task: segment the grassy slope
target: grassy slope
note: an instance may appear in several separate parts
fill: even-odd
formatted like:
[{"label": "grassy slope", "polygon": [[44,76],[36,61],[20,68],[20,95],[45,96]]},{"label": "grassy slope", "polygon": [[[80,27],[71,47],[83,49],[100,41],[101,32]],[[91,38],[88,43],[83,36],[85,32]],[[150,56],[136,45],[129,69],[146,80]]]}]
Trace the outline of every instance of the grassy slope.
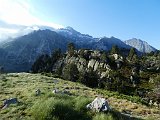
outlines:
[{"label": "grassy slope", "polygon": [[[19,73],[16,73],[12,74],[8,74],[4,76],[1,75],[0,80],[0,107],[5,99],[17,97],[20,102],[19,104],[15,105],[11,105],[6,109],[0,110],[0,119],[30,119],[32,118],[30,112],[32,107],[37,101],[47,99],[51,97],[54,97],[52,91],[53,89],[66,90],[70,92],[74,96],[83,96],[87,98],[93,99],[97,96],[103,96],[107,98],[111,107],[116,111],[123,112],[129,114],[134,117],[139,117],[145,119],[160,119],[159,110],[155,108],[150,108],[140,104],[132,102],[126,99],[123,99],[119,98],[118,94],[116,94],[112,92],[108,92],[103,90],[93,89],[87,87],[81,84],[68,81],[63,81],[65,80],[44,76],[39,74]],[[40,89],[42,93],[40,96],[35,96],[35,91],[36,89]],[[93,119],[97,120],[100,116],[103,120],[104,114],[97,116]],[[58,82],[54,84],[54,79],[58,80]]]}]

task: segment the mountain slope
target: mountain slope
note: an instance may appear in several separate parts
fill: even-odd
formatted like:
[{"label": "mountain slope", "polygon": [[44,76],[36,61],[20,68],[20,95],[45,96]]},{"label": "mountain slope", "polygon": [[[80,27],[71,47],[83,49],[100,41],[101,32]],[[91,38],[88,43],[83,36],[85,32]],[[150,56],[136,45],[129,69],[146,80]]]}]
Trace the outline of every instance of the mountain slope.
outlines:
[{"label": "mountain slope", "polygon": [[[50,27],[40,26],[33,26],[30,28],[28,28],[31,33],[28,34],[14,39],[9,39],[2,43],[0,43],[0,49],[1,54],[0,61],[0,66],[4,66],[4,68],[8,71],[16,72],[21,71],[28,71],[35,60],[39,56],[46,53],[51,55],[52,50],[59,48],[64,52],[66,51],[66,47],[68,42],[73,42],[78,49],[81,48],[89,49],[110,50],[113,45],[117,45],[120,48],[130,49],[132,45],[132,47],[134,47],[142,52],[146,52],[150,51],[155,50],[155,49],[143,41],[137,40],[133,42],[132,40],[126,41],[124,42],[117,38],[112,37],[110,38],[105,37],[101,38],[93,38],[93,37],[86,34],[82,34],[79,32],[70,27],[58,29],[54,29]],[[32,32],[31,31],[35,29],[37,30]]]},{"label": "mountain slope", "polygon": [[120,48],[124,48],[129,49],[132,47],[130,46],[125,44],[124,42],[117,38],[113,37],[109,38],[105,37],[102,38],[98,40],[100,41],[94,43],[93,48],[103,50],[110,50],[114,44],[115,45],[116,45]]},{"label": "mountain slope", "polygon": [[135,48],[141,52],[146,53],[148,53],[152,51],[156,51],[157,50],[146,42],[139,39],[134,38],[129,40],[124,41],[125,44],[126,42],[126,44],[131,46]]},{"label": "mountain slope", "polygon": [[53,49],[56,49],[61,48],[62,52],[66,50],[66,45],[68,42],[68,40],[64,37],[60,35],[55,32],[48,30],[39,30],[24,36],[14,39],[14,40],[1,45],[0,47],[3,51],[7,52],[6,53],[5,57],[1,57],[0,60],[0,61],[4,61],[0,63],[7,71],[17,72],[18,71],[24,71],[29,70],[31,66],[37,57],[42,54],[51,54]]},{"label": "mountain slope", "polygon": [[97,39],[92,37],[93,36],[91,36],[87,34],[83,34],[77,31],[71,27],[65,27],[67,28],[63,28],[55,30],[57,33],[67,38],[72,42],[76,44],[78,48],[91,48],[92,45],[91,44],[96,41],[97,41]]}]

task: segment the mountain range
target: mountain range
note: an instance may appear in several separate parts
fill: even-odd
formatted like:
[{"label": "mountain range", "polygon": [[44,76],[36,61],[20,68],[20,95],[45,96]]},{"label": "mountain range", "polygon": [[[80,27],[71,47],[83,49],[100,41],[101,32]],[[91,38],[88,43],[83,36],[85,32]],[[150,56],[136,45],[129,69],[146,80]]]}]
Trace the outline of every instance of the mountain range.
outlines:
[{"label": "mountain range", "polygon": [[[51,54],[54,49],[58,49],[59,48],[64,52],[66,51],[66,47],[69,42],[73,42],[77,48],[95,49],[104,50],[110,50],[113,45],[117,45],[120,48],[131,49],[129,48],[134,47],[139,51],[145,53],[146,53],[157,50],[155,48],[151,46],[147,43],[141,40],[137,39],[131,39],[123,42],[123,41],[117,38],[113,37],[109,38],[105,37],[101,38],[94,38],[91,36],[87,34],[82,34],[71,27],[62,28],[58,29],[54,29],[49,27],[41,26],[32,26],[27,33],[18,36],[14,38],[11,38],[5,41],[0,43],[0,56],[1,54],[0,61],[0,66],[4,67],[6,71],[13,72],[19,72],[26,71],[30,70],[31,66],[33,63],[37,58],[39,56],[43,54]],[[26,28],[22,29],[25,30]]]}]

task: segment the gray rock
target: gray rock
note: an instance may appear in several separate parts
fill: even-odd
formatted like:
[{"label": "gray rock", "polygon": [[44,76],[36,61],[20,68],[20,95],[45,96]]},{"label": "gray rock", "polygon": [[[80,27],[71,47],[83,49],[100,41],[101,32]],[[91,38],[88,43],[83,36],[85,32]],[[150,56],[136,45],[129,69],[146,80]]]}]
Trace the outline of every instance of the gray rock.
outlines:
[{"label": "gray rock", "polygon": [[14,104],[18,103],[18,102],[17,98],[12,98],[5,100],[3,103],[3,108],[1,109],[3,109],[7,108],[10,104]]},{"label": "gray rock", "polygon": [[110,109],[109,105],[105,98],[100,98],[98,97],[94,99],[94,101],[86,106],[88,109],[95,110],[97,112],[105,111],[109,111]]},{"label": "gray rock", "polygon": [[124,41],[126,44],[131,46],[135,48],[139,51],[145,53],[150,53],[152,51],[156,51],[156,49],[148,44],[148,43],[139,39],[134,38],[129,40]]},{"label": "gray rock", "polygon": [[92,59],[91,59],[88,64],[88,68],[91,68],[89,67],[93,68],[95,64],[96,60]]},{"label": "gray rock", "polygon": [[55,94],[59,92],[59,90],[57,89],[55,89],[51,92]]},{"label": "gray rock", "polygon": [[118,54],[114,54],[112,55],[116,61],[118,58]]},{"label": "gray rock", "polygon": [[51,92],[55,94],[60,94],[64,95],[64,94],[68,95],[72,95],[71,94],[69,90],[65,90],[61,91],[57,89],[55,89]]},{"label": "gray rock", "polygon": [[101,55],[100,51],[95,50],[95,52],[94,50],[91,54],[92,58],[96,57],[100,57]]},{"label": "gray rock", "polygon": [[57,79],[54,79],[53,81],[56,85],[59,81]]},{"label": "gray rock", "polygon": [[40,88],[39,90],[38,88],[35,92],[35,95],[38,96],[41,94]]},{"label": "gray rock", "polygon": [[97,60],[94,66],[94,71],[96,71],[98,69],[99,63]]},{"label": "gray rock", "polygon": [[120,69],[122,66],[123,61],[120,59],[118,59],[115,61],[118,69]]},{"label": "gray rock", "polygon": [[80,58],[79,61],[80,64],[86,66],[87,62],[84,58]]},{"label": "gray rock", "polygon": [[83,72],[84,70],[85,72],[85,67],[82,65],[80,65],[78,69],[78,70]]},{"label": "gray rock", "polygon": [[109,73],[109,71],[104,71],[106,72],[102,72],[100,76],[100,78],[103,78],[108,77]]},{"label": "gray rock", "polygon": [[104,68],[104,63],[100,63],[99,66],[99,68]]}]

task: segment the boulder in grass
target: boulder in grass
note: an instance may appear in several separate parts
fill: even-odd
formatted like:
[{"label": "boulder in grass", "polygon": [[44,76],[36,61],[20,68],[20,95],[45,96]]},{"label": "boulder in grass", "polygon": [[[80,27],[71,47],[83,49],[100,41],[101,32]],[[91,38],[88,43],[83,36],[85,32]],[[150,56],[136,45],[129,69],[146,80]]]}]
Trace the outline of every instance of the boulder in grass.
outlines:
[{"label": "boulder in grass", "polygon": [[106,99],[104,98],[103,98],[98,97],[94,99],[94,101],[86,106],[88,110],[89,109],[93,110],[97,112],[105,111],[109,111],[110,109],[109,105]]},{"label": "boulder in grass", "polygon": [[18,102],[17,98],[12,98],[8,99],[3,102],[3,106],[2,109],[3,109],[7,108],[10,104],[14,104],[18,103]]},{"label": "boulder in grass", "polygon": [[51,92],[55,94],[60,92],[59,91],[58,89],[57,89],[55,89]]},{"label": "boulder in grass", "polygon": [[35,92],[35,95],[38,96],[41,94],[40,88],[39,90],[38,88]]}]

